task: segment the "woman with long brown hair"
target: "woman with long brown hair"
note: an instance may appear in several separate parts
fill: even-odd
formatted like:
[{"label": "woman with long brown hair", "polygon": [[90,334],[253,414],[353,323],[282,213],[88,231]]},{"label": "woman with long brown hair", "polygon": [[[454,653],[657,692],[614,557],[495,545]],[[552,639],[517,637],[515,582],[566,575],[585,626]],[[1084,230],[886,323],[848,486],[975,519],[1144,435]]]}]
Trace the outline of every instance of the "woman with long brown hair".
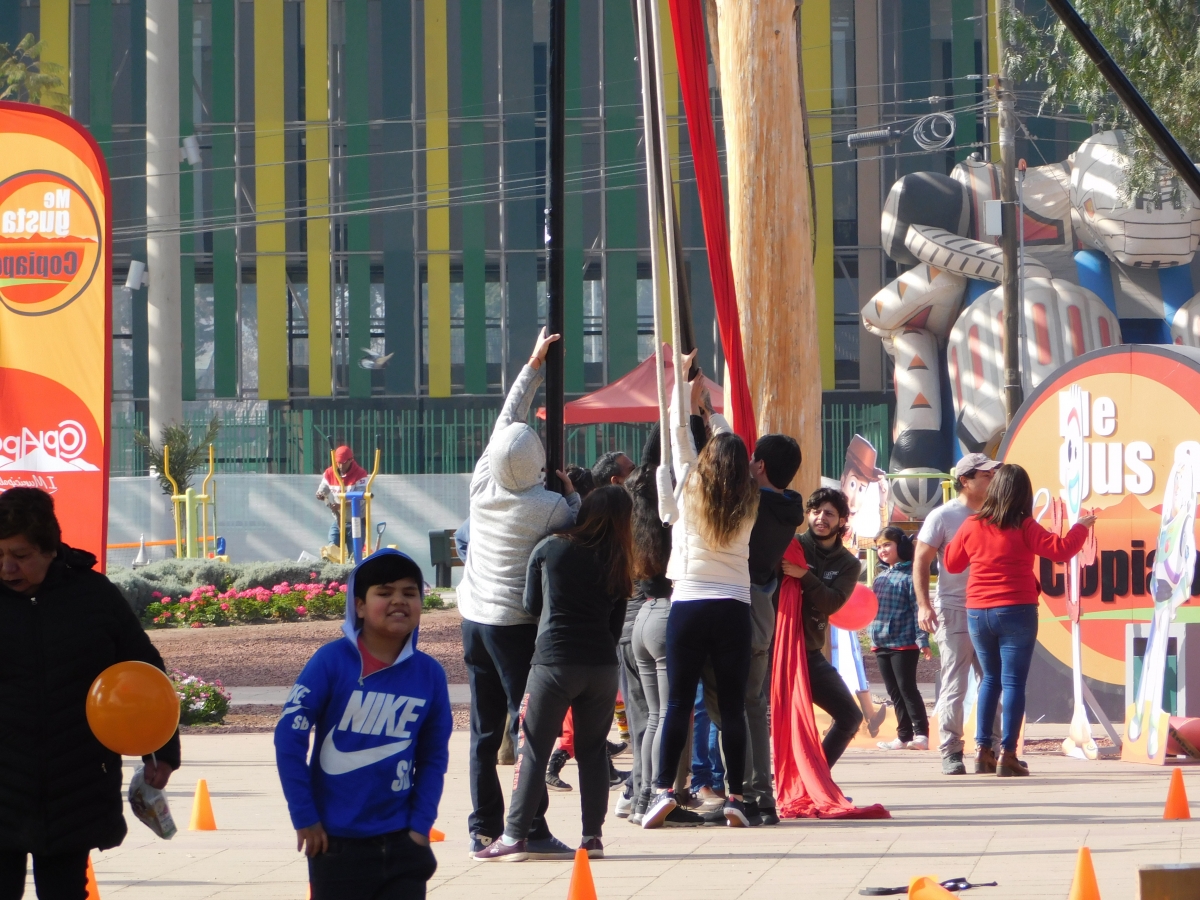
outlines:
[{"label": "woman with long brown hair", "polygon": [[[1038,630],[1038,585],[1033,572],[1035,556],[1064,563],[1080,551],[1096,518],[1084,515],[1062,538],[1046,530],[1033,518],[1033,488],[1027,472],[1019,465],[1007,464],[1000,467],[989,486],[987,496],[979,512],[965,522],[944,553],[945,570],[957,574],[970,567],[966,592],[969,633],[983,672],[979,688],[976,721],[976,774],[994,773],[1001,777],[1028,776],[1028,768],[1016,758],[1016,745],[1025,709],[1025,688]],[[1001,757],[996,759],[991,731],[1001,693],[1003,697]]]},{"label": "woman with long brown hair", "polygon": [[698,455],[693,445],[685,410],[672,409],[672,452],[680,499],[663,497],[672,528],[672,550],[666,576],[674,583],[666,632],[669,697],[661,732],[655,787],[659,792],[643,818],[643,828],[659,827],[677,805],[671,786],[676,762],[687,741],[688,728],[703,665],[711,659],[721,717],[729,795],[723,811],[729,826],[748,826],[742,795],[747,741],[744,710],[745,690],[749,671],[751,635],[750,612],[749,539],[756,517],[760,493],[751,473],[748,449],[720,415],[714,413],[699,375],[690,383],[692,407],[711,425],[712,436]]},{"label": "woman with long brown hair", "polygon": [[521,739],[516,771],[517,778],[503,836],[475,855],[475,859],[516,861],[528,858],[526,841],[533,821],[546,795],[546,765],[568,708],[572,710],[582,809],[583,847],[593,859],[603,856],[601,837],[609,790],[609,768],[606,740],[613,715],[618,683],[617,643],[624,623],[626,601],[632,592],[630,521],[633,501],[623,487],[613,485],[596,489],[582,501],[575,527],[544,539],[535,547],[529,559],[524,600],[525,609],[539,620],[535,650],[521,708]]}]

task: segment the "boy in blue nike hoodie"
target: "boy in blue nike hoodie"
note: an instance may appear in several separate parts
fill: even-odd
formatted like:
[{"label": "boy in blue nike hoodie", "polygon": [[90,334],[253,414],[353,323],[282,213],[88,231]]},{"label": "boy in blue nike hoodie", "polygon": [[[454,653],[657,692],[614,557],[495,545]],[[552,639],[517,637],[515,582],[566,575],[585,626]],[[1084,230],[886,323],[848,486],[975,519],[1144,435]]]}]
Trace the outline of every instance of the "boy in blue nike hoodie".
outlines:
[{"label": "boy in blue nike hoodie", "polygon": [[[300,850],[308,854],[312,900],[418,900],[425,897],[427,882],[437,868],[427,837],[436,818],[447,766],[452,717],[445,672],[436,660],[415,649],[422,607],[424,578],[418,564],[399,551],[383,550],[363,561],[349,577],[344,637],[323,646],[311,657],[292,690],[275,731],[277,766]],[[309,731],[317,729],[309,760]]]}]

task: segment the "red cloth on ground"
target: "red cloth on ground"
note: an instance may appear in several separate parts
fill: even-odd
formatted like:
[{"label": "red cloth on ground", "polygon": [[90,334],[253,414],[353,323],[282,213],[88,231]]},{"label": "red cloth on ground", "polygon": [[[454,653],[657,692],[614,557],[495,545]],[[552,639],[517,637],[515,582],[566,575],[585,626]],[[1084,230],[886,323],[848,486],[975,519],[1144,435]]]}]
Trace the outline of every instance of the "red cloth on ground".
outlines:
[{"label": "red cloth on ground", "polygon": [[[778,813],[781,818],[851,818],[874,819],[891,818],[890,813],[881,805],[854,807],[833,780],[824,756],[815,720],[809,680],[802,614],[802,592],[798,579],[785,575],[780,592],[771,685],[772,739],[775,760]],[[804,558],[799,543],[790,541],[783,560],[799,564]]]},{"label": "red cloth on ground", "polygon": [[569,757],[574,758],[574,739],[573,710],[569,707],[564,718],[561,735],[558,742],[559,749],[565,751]]},{"label": "red cloth on ground", "polygon": [[720,171],[710,104],[707,51],[702,0],[670,0],[671,16],[675,40],[677,61],[700,203],[715,306],[722,345],[729,369],[734,430],[752,451],[756,441],[756,422],[746,374]]},{"label": "red cloth on ground", "polygon": [[1058,562],[1066,562],[1080,552],[1089,534],[1088,527],[1076,524],[1063,538],[1051,533],[1029,516],[1018,527],[1003,529],[972,516],[962,526],[945,551],[944,559],[947,572],[959,573],[970,566],[967,588],[967,608],[986,608],[1037,603],[1040,589],[1034,574],[1034,558],[1038,556]]}]

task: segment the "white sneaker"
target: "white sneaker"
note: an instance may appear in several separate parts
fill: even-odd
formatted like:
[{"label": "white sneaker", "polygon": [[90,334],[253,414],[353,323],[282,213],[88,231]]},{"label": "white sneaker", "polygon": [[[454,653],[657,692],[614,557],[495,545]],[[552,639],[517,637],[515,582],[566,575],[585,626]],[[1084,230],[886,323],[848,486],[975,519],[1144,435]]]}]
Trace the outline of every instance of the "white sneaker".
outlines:
[{"label": "white sneaker", "polygon": [[633,801],[632,797],[626,797],[621,793],[617,799],[615,809],[615,816],[619,818],[628,818],[632,810],[633,805]]},{"label": "white sneaker", "polygon": [[877,747],[882,750],[901,750],[906,749],[909,745],[903,741],[897,739],[890,741],[881,741],[877,743]]},{"label": "white sneaker", "polygon": [[929,748],[929,741],[928,736],[922,735],[917,735],[913,740],[907,744],[907,749],[912,750],[918,750],[927,751]]}]

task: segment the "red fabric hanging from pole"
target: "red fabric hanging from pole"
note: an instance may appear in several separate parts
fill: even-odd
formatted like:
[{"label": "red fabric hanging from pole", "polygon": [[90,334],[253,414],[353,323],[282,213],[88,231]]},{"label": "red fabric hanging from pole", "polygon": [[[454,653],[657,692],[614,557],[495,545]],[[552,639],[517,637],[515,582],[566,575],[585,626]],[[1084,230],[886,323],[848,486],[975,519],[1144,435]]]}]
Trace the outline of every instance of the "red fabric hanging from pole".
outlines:
[{"label": "red fabric hanging from pole", "polygon": [[708,63],[701,0],[669,0],[679,73],[697,182],[719,331],[731,382],[729,389],[735,430],[752,452],[756,441],[756,422],[746,374],[725,210],[708,87]]},{"label": "red fabric hanging from pole", "polygon": [[[824,755],[815,720],[809,679],[802,614],[802,592],[799,579],[785,575],[781,586],[774,648],[770,702],[778,811],[781,818],[849,818],[876,819],[891,818],[890,813],[880,804],[856,808],[847,799],[834,781]],[[803,548],[793,539],[785,552],[784,561],[806,565]]]}]

